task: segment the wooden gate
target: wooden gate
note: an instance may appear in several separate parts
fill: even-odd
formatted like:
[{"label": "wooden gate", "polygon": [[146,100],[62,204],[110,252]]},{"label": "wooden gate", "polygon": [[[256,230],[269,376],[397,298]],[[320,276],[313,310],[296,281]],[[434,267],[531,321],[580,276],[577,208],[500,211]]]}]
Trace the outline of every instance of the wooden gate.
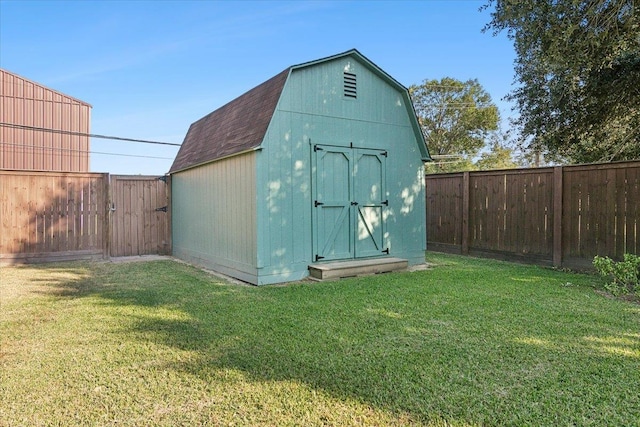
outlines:
[{"label": "wooden gate", "polygon": [[110,222],[111,237],[110,242],[110,257],[155,254],[169,254],[171,250],[170,215],[170,177],[117,175],[111,175]]}]

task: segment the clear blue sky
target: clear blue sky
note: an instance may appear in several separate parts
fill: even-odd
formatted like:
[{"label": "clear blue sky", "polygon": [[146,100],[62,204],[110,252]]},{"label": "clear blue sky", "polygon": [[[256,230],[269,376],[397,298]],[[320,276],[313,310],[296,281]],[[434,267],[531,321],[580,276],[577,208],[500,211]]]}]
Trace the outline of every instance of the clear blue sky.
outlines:
[{"label": "clear blue sky", "polygon": [[[489,11],[478,11],[484,1],[317,1],[311,2],[225,1],[39,1],[0,0],[0,67],[92,104],[91,132],[95,134],[181,143],[191,123],[290,66],[328,56],[355,48],[405,86],[447,76],[463,80],[476,77],[499,106],[503,119],[513,114],[510,105],[501,100],[512,88],[514,51],[512,43],[502,34],[496,37],[480,30],[489,20]],[[91,154],[91,171],[130,174],[162,174],[168,171],[178,148],[96,139],[91,139],[91,151],[170,158],[158,159]]]}]

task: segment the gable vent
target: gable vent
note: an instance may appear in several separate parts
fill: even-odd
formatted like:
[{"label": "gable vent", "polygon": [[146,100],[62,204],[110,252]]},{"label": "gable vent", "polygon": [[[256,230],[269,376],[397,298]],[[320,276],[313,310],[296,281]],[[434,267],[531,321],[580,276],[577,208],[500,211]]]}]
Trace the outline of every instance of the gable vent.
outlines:
[{"label": "gable vent", "polygon": [[356,99],[357,97],[357,85],[356,74],[350,73],[345,71],[343,75],[344,91],[344,96],[349,98]]}]

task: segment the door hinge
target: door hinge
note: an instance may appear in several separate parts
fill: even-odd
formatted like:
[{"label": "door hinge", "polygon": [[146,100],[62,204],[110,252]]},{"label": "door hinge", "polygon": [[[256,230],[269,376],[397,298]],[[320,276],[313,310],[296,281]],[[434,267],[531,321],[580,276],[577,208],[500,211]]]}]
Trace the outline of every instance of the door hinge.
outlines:
[{"label": "door hinge", "polygon": [[322,202],[320,202],[316,200],[315,202],[314,200],[314,207],[317,207],[323,205],[325,204]]},{"label": "door hinge", "polygon": [[380,203],[383,205],[388,206],[389,204],[388,199],[382,202]]},{"label": "door hinge", "polygon": [[385,157],[389,156],[388,155],[388,152],[386,151],[385,151],[380,154]]},{"label": "door hinge", "polygon": [[388,248],[384,250],[381,252],[383,253],[389,254],[389,248]]},{"label": "door hinge", "polygon": [[351,204],[353,206],[358,205],[358,202],[354,201],[352,201]]},{"label": "door hinge", "polygon": [[164,207],[159,207],[154,210],[157,212],[167,212],[167,206],[162,206]]},{"label": "door hinge", "polygon": [[320,256],[316,254],[315,256],[315,260],[316,262],[320,260],[326,258],[322,256]]},{"label": "door hinge", "polygon": [[321,151],[324,149],[318,146],[319,145],[314,145],[314,152]]}]

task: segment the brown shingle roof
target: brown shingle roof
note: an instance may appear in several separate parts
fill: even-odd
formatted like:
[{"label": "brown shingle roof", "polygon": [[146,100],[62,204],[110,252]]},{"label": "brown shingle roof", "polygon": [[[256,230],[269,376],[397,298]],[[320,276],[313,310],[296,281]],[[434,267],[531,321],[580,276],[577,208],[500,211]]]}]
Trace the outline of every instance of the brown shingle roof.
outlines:
[{"label": "brown shingle roof", "polygon": [[171,173],[199,165],[234,154],[258,147],[262,142],[291,68],[287,68],[282,72],[254,88],[232,101],[197,121],[191,125],[170,170]]}]

